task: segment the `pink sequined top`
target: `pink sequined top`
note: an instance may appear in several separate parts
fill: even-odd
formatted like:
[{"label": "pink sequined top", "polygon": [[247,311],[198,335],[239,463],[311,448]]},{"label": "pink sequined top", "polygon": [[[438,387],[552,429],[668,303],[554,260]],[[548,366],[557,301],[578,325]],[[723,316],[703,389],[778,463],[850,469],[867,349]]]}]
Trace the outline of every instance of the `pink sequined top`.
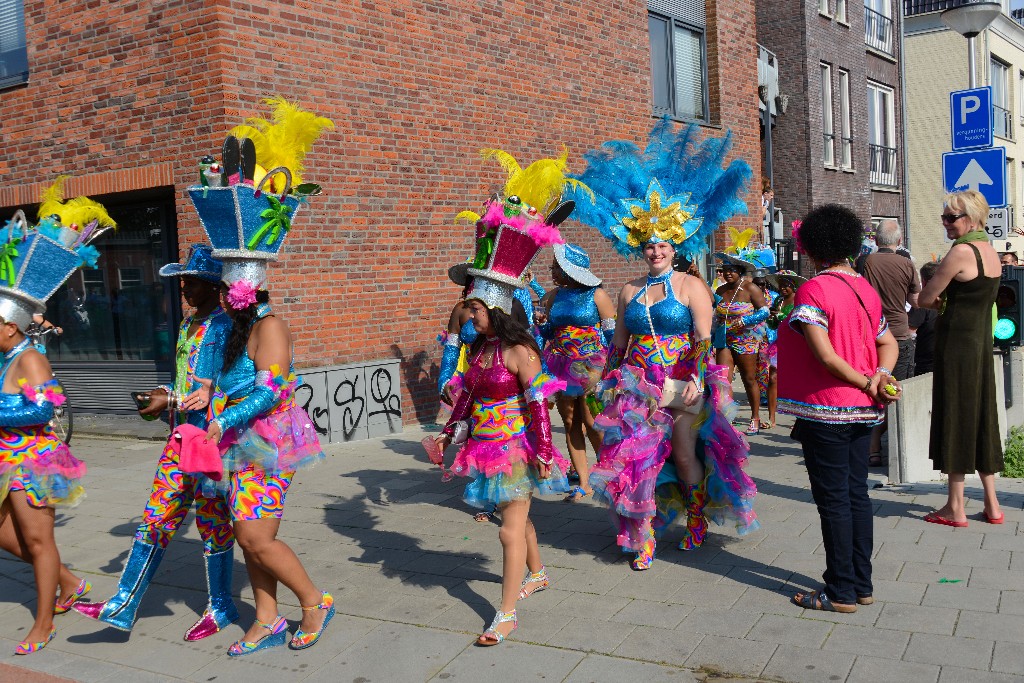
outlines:
[{"label": "pink sequined top", "polygon": [[836,378],[814,356],[803,335],[802,326],[812,325],[825,329],[835,352],[861,374],[873,375],[878,363],[876,340],[888,330],[878,294],[863,277],[840,273],[818,275],[801,286],[797,292],[793,310],[778,332],[778,410],[796,417],[825,423],[878,423],[883,412],[862,389]]},{"label": "pink sequined top", "polygon": [[[481,349],[470,362],[470,366],[466,373],[464,384],[471,393],[472,398],[479,400],[484,397],[491,399],[503,399],[510,398],[523,394],[523,389],[517,377],[508,370],[503,362],[500,339],[493,339],[485,342]],[[491,368],[482,368],[481,363],[482,358],[487,351],[489,347],[495,347],[494,358]]]}]

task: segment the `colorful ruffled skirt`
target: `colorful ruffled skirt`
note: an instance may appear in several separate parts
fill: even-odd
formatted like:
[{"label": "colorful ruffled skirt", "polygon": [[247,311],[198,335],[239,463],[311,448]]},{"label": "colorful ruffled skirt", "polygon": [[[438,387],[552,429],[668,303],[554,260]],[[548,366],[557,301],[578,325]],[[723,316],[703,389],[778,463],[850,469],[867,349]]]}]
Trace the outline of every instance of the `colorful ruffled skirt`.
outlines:
[{"label": "colorful ruffled skirt", "polygon": [[24,491],[31,506],[37,507],[75,506],[86,492],[80,482],[87,469],[85,464],[74,457],[65,443],[59,439],[49,425],[25,427],[7,427],[0,429],[0,503],[12,489]]},{"label": "colorful ruffled skirt", "polygon": [[532,465],[537,451],[537,437],[529,428],[530,420],[523,397],[518,396],[507,399],[494,399],[482,398],[475,401],[472,409],[470,436],[457,454],[452,469],[456,474],[470,478],[463,495],[467,504],[482,509],[503,505],[515,500],[524,500],[535,494],[562,494],[570,492],[566,476],[568,462],[556,448],[552,448],[553,461],[549,477],[541,479]]},{"label": "colorful ruffled skirt", "polygon": [[275,476],[315,464],[325,457],[314,426],[307,413],[290,398],[268,414],[259,416],[245,424],[233,427],[224,434],[219,445],[226,472],[240,471],[251,465]]},{"label": "colorful ruffled skirt", "polygon": [[725,329],[725,335],[726,347],[735,353],[743,355],[753,355],[758,353],[767,328],[763,322],[752,325],[744,325],[739,323],[740,318],[755,312],[753,304],[748,302],[730,303],[723,300],[718,303],[714,313]]},{"label": "colorful ruffled skirt", "polygon": [[[652,520],[658,513],[659,497],[668,505],[674,505],[663,484],[679,483],[674,476],[659,482],[663,469],[670,460],[673,417],[668,410],[659,408],[666,372],[660,361],[663,354],[676,380],[693,377],[694,363],[686,358],[690,347],[689,339],[684,335],[655,337],[642,335],[632,337],[622,366],[610,374],[600,385],[606,409],[595,419],[595,426],[604,432],[604,441],[589,479],[596,498],[609,506],[617,534],[617,542],[625,552],[638,552],[654,532]],[[749,450],[744,437],[730,423],[734,405],[729,398],[724,366],[710,365],[705,376],[706,390],[704,407],[699,418],[698,453],[703,458],[708,496],[706,514],[720,525],[733,518],[740,534],[748,532],[759,526],[751,506],[757,488],[743,469]]]},{"label": "colorful ruffled skirt", "polygon": [[556,330],[555,337],[547,343],[543,355],[548,372],[557,379],[566,383],[564,394],[571,396],[585,395],[593,390],[607,359],[607,349],[604,345],[602,332],[598,326],[586,327],[564,326]]}]

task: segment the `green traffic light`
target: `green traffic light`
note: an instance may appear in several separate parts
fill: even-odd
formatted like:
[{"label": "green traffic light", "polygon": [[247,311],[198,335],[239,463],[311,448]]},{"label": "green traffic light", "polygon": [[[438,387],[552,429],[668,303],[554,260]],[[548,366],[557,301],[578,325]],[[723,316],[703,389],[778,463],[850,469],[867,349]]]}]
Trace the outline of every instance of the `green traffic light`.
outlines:
[{"label": "green traffic light", "polygon": [[997,322],[994,329],[994,337],[1001,341],[1011,340],[1016,335],[1017,327],[1013,320],[1006,318],[1000,318]]}]

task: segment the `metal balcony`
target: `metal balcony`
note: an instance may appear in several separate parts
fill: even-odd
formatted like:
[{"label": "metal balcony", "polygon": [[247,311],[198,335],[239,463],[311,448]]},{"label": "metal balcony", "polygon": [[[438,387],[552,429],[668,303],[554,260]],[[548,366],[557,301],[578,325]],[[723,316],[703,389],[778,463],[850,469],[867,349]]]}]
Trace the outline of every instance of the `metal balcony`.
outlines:
[{"label": "metal balcony", "polygon": [[897,148],[874,144],[869,144],[869,181],[871,185],[894,188],[898,187],[897,168]]},{"label": "metal balcony", "polygon": [[1010,140],[1014,140],[1012,112],[997,105],[993,105],[993,131],[994,135]]},{"label": "metal balcony", "polygon": [[893,42],[893,23],[892,19],[865,6],[865,42],[868,47],[888,55],[894,55]]}]

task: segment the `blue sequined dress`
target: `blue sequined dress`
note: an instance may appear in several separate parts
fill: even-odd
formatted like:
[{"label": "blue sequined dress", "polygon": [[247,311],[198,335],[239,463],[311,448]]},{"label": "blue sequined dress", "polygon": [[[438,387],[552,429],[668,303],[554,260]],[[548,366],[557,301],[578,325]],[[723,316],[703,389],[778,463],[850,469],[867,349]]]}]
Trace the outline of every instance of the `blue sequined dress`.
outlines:
[{"label": "blue sequined dress", "polygon": [[548,323],[541,327],[541,333],[547,340],[543,354],[549,373],[566,384],[565,394],[572,396],[584,395],[592,391],[607,360],[607,349],[601,326],[601,319],[593,296],[597,288],[574,288],[560,287],[556,292],[550,308]]}]

